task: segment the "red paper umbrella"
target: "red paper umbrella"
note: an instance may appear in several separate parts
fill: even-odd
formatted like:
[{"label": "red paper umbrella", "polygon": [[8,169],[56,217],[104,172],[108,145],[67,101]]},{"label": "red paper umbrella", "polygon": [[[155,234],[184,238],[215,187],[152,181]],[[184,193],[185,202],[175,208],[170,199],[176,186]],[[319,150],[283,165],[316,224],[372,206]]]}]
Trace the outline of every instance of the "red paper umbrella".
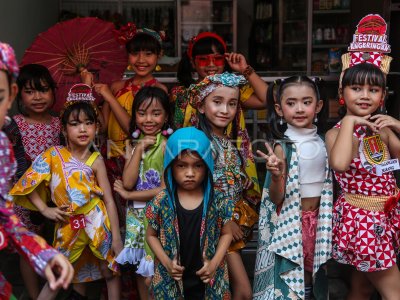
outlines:
[{"label": "red paper umbrella", "polygon": [[125,48],[118,43],[114,35],[113,30],[115,29],[113,24],[96,18],[88,17],[86,18],[77,18],[63,22],[58,23],[46,31],[38,35],[32,44],[26,51],[21,62],[22,66],[27,64],[34,63],[43,65],[48,68],[57,84],[56,97],[56,103],[53,109],[58,112],[62,109],[69,90],[72,85],[81,81],[79,73],[82,68],[86,68],[90,71],[94,73],[96,82],[109,84],[114,81],[120,79],[127,65],[127,54]]}]

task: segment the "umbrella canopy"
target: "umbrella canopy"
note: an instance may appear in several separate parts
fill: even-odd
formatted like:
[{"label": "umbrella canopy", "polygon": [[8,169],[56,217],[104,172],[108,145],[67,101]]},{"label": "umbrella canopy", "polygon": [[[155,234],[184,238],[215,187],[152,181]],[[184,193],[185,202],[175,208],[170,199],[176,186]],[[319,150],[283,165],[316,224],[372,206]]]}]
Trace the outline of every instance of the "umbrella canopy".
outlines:
[{"label": "umbrella canopy", "polygon": [[57,84],[56,97],[56,103],[53,108],[57,113],[61,110],[68,94],[69,90],[73,84],[81,82],[80,71],[85,68],[94,73],[95,81],[108,84],[121,78],[127,66],[127,54],[124,46],[120,45],[117,41],[113,32],[115,28],[113,23],[90,17],[78,18],[58,23],[50,28],[46,31],[38,35],[32,44],[26,51],[21,62],[21,66],[32,63],[40,64],[46,66],[49,70]]}]

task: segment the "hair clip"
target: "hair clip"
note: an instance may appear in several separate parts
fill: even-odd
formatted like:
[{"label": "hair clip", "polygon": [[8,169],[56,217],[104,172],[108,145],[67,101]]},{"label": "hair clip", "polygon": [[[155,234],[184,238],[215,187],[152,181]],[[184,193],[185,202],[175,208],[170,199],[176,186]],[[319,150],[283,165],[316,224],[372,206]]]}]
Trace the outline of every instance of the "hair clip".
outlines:
[{"label": "hair clip", "polygon": [[135,139],[137,139],[139,137],[141,132],[140,129],[137,129],[132,133],[132,137]]},{"label": "hair clip", "polygon": [[165,136],[171,135],[174,131],[172,128],[168,128],[168,129],[162,131],[162,135]]}]

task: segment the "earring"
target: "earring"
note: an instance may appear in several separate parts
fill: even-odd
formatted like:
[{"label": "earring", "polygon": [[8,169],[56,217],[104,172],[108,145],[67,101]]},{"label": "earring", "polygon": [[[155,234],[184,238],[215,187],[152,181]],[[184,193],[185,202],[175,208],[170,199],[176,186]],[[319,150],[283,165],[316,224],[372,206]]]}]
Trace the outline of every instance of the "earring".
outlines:
[{"label": "earring", "polygon": [[137,139],[139,137],[141,132],[140,129],[137,129],[132,133],[132,137],[135,139]]},{"label": "earring", "polygon": [[339,105],[344,106],[345,105],[345,101],[343,97],[340,97],[338,101],[339,103]]},{"label": "earring", "polygon": [[282,127],[283,124],[283,120],[282,117],[280,117],[279,123]]},{"label": "earring", "polygon": [[381,100],[379,106],[380,104],[380,112],[385,113],[384,102],[384,100]]},{"label": "earring", "polygon": [[318,117],[316,113],[314,120],[315,123],[319,122],[318,121]]}]

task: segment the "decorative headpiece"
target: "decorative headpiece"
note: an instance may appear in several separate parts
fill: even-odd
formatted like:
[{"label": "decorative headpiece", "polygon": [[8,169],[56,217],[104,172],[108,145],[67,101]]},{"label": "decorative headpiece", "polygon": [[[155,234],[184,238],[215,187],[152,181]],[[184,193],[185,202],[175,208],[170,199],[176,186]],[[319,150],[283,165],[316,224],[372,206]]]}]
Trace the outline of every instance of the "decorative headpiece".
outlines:
[{"label": "decorative headpiece", "polygon": [[9,44],[0,42],[0,70],[6,71],[8,73],[15,79],[18,77],[19,69],[14,50],[13,49]]},{"label": "decorative headpiece", "polygon": [[62,116],[65,110],[70,106],[77,103],[82,102],[86,102],[92,105],[95,111],[97,117],[98,115],[98,111],[97,107],[95,103],[95,98],[92,93],[92,88],[88,85],[81,83],[72,86],[68,94],[66,101],[64,104],[64,108],[61,113],[61,117]]},{"label": "decorative headpiece", "polygon": [[223,86],[232,87],[237,87],[243,85],[247,83],[246,79],[241,75],[237,75],[227,72],[221,74],[211,75],[206,77],[200,82],[195,84],[191,84],[188,90],[189,92],[189,103],[197,109],[208,95],[212,92],[219,87]]},{"label": "decorative headpiece", "polygon": [[131,22],[129,22],[124,26],[123,26],[118,30],[114,30],[114,33],[118,42],[122,45],[126,44],[139,33],[144,33],[149,35],[156,39],[160,44],[162,46],[162,42],[165,38],[165,32],[163,31],[157,32],[153,30],[148,28],[144,28],[138,29],[137,28],[135,24]]},{"label": "decorative headpiece", "polygon": [[188,45],[187,54],[189,58],[192,58],[193,50],[194,45],[200,40],[206,38],[213,38],[217,40],[223,45],[224,51],[225,52],[227,51],[227,47],[225,42],[223,38],[217,34],[213,32],[202,32],[197,35],[191,38]]},{"label": "decorative headpiece", "polygon": [[379,14],[369,14],[360,20],[357,26],[357,30],[353,36],[353,41],[348,48],[349,53],[343,54],[342,57],[342,72],[351,67],[361,63],[369,63],[374,65],[380,69],[383,73],[388,74],[392,58],[384,53],[390,53],[390,46],[387,42],[387,34],[386,36],[387,25],[384,19]]}]

